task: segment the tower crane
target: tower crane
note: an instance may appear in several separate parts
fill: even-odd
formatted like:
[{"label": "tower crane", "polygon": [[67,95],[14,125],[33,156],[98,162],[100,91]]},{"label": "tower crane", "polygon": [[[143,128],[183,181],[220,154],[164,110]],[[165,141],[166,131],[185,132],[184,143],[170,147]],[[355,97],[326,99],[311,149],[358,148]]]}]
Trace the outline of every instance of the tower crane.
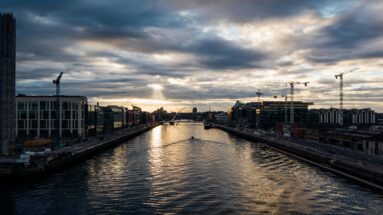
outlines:
[{"label": "tower crane", "polygon": [[259,88],[258,91],[257,90],[256,94],[258,98],[258,103],[260,103],[260,98],[264,93],[261,92]]},{"label": "tower crane", "polygon": [[[283,97],[285,100],[284,111],[285,111],[284,115],[285,113],[284,120],[285,124],[287,124],[288,120],[288,115],[287,111],[288,113],[287,108],[288,110],[287,105],[287,101],[289,96],[287,95],[280,95],[279,97]],[[279,96],[274,96],[274,98],[279,98],[277,97]]]},{"label": "tower crane", "polygon": [[343,72],[340,73],[334,76],[337,80],[339,76],[340,82],[340,95],[339,111],[340,109],[339,118],[339,124],[342,125],[343,125],[343,95],[344,97],[343,90],[343,75],[347,74],[359,69],[358,67],[357,67],[350,70]]},{"label": "tower crane", "polygon": [[296,82],[293,81],[285,83],[287,87],[289,84],[290,86],[290,99],[291,97],[290,104],[290,123],[293,124],[294,122],[294,89],[295,85],[302,84],[306,87],[307,86],[309,82]]},{"label": "tower crane", "polygon": [[60,81],[62,77],[63,73],[62,71],[57,78],[55,79],[57,80],[53,80],[53,84],[55,84],[56,88],[56,102],[55,106],[56,112],[55,134],[55,146],[58,147],[60,146],[60,129],[61,113],[60,96]]}]

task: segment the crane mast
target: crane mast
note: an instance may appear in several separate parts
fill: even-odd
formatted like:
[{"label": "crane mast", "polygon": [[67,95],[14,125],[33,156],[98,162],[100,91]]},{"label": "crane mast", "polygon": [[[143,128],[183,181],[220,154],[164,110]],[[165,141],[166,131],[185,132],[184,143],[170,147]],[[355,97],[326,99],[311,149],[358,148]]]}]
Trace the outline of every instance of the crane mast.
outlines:
[{"label": "crane mast", "polygon": [[343,79],[343,75],[350,73],[360,68],[355,68],[348,71],[339,73],[340,74],[335,75],[336,80],[337,79],[339,78],[340,82],[339,100],[339,124],[342,125],[343,125],[343,107],[344,95],[343,90],[344,86]]},{"label": "crane mast", "polygon": [[[290,98],[290,123],[293,124],[294,122],[294,88],[296,84],[304,84],[302,85],[307,86],[309,82],[292,82],[294,81],[286,83],[286,85],[290,85],[290,95],[291,93]],[[286,98],[287,100],[287,97]]]},{"label": "crane mast", "polygon": [[256,93],[258,99],[258,103],[260,103],[260,98],[262,94],[263,96],[263,94],[260,90],[259,88],[258,91]]},{"label": "crane mast", "polygon": [[[283,97],[285,99],[284,108],[284,123],[287,124],[288,122],[288,105],[287,107],[288,99],[288,95],[282,95],[279,97]],[[274,96],[274,98],[278,98],[278,96]]]},{"label": "crane mast", "polygon": [[53,80],[53,84],[55,84],[56,88],[56,100],[55,109],[56,113],[55,130],[55,143],[53,147],[59,147],[60,145],[60,128],[61,114],[60,95],[60,81],[62,77],[63,73],[62,71],[57,78],[55,79],[57,80]]}]

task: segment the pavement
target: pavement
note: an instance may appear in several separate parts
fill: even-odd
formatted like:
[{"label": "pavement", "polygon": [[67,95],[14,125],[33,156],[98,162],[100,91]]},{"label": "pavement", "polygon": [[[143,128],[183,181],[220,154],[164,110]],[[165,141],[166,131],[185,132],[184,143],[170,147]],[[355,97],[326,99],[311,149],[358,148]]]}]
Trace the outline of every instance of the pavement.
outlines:
[{"label": "pavement", "polygon": [[361,167],[366,168],[383,173],[383,158],[374,157],[370,155],[350,149],[338,146],[326,144],[321,142],[302,139],[288,137],[280,135],[273,133],[262,131],[260,135],[253,134],[257,130],[251,129],[246,129],[230,128],[243,132],[247,133],[256,137],[264,138],[278,141],[278,142],[291,147],[298,148],[323,154],[327,156],[331,157],[332,160],[340,160],[342,161],[360,165]]}]

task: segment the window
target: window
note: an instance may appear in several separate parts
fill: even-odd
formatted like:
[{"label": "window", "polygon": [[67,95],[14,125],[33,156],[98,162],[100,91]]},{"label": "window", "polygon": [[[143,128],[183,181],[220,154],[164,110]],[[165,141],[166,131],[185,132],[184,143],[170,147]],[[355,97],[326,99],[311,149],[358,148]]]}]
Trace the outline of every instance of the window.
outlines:
[{"label": "window", "polygon": [[48,137],[49,135],[49,134],[48,130],[41,130],[40,133],[40,137]]},{"label": "window", "polygon": [[18,105],[18,110],[25,110],[25,103],[24,102],[20,102],[19,100]]},{"label": "window", "polygon": [[21,111],[20,115],[20,119],[27,119],[27,112],[25,111]]},{"label": "window", "polygon": [[43,119],[48,119],[49,117],[49,111],[45,110],[43,111],[41,111],[40,114],[40,118]]},{"label": "window", "polygon": [[38,126],[36,125],[38,124],[37,121],[38,120],[32,120],[28,121],[30,122],[30,128],[33,129],[37,129]]},{"label": "window", "polygon": [[37,116],[36,112],[32,111],[30,112],[29,113],[29,119],[33,119],[37,118]]},{"label": "window", "polygon": [[47,125],[47,121],[45,120],[40,120],[40,128],[47,128],[48,126]]},{"label": "window", "polygon": [[67,102],[63,102],[62,104],[62,108],[65,110],[70,109],[69,103]]},{"label": "window", "polygon": [[31,103],[30,101],[29,108],[31,110],[37,110],[38,108],[38,102],[36,101],[32,101]]},{"label": "window", "polygon": [[24,129],[25,128],[24,125],[24,120],[18,120],[18,129]]},{"label": "window", "polygon": [[71,111],[65,111],[65,114],[64,118],[66,119],[70,119],[71,117]]},{"label": "window", "polygon": [[68,129],[69,127],[69,125],[68,120],[62,120],[62,128],[64,129]]},{"label": "window", "polygon": [[47,110],[48,108],[48,103],[45,101],[40,101],[40,109],[43,110]]}]

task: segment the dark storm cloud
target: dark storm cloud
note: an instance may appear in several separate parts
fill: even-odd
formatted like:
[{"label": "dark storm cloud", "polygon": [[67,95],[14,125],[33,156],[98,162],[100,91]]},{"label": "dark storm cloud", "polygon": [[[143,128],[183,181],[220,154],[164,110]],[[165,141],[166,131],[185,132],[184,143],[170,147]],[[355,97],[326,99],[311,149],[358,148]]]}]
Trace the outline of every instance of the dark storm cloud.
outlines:
[{"label": "dark storm cloud", "polygon": [[320,1],[314,0],[295,0],[291,1],[281,0],[235,0],[237,1],[229,0],[180,0],[176,1],[167,1],[175,8],[189,10],[198,12],[205,20],[224,20],[238,22],[249,22],[257,19],[278,18],[285,18],[298,15],[304,12],[312,11],[320,15],[322,11],[331,10],[331,6],[348,4],[346,0],[333,1],[329,0],[324,0]]},{"label": "dark storm cloud", "polygon": [[[225,86],[217,87],[213,85],[208,86],[204,86],[200,88],[195,89],[188,87],[176,86],[172,86],[165,91],[165,96],[170,98],[186,100],[195,100],[216,99],[233,99],[254,98],[257,96],[256,93],[258,89],[254,87],[239,87]],[[262,90],[263,96],[271,96],[280,94],[272,90],[266,89],[263,92]],[[280,92],[284,92],[283,88]]]},{"label": "dark storm cloud", "polygon": [[381,3],[376,3],[376,6],[370,2],[366,2],[355,7],[344,13],[338,15],[332,23],[320,29],[313,37],[309,38],[308,46],[312,48],[310,52],[306,55],[306,59],[313,62],[324,63],[330,63],[353,59],[362,59],[379,58],[383,57],[383,52],[381,48],[373,45],[374,43],[381,44],[377,40],[382,39],[383,31],[383,17],[379,8],[381,8]]},{"label": "dark storm cloud", "polygon": [[328,26],[323,29],[321,33],[330,38],[326,42],[326,44],[331,47],[346,48],[353,48],[357,47],[363,43],[367,42],[374,39],[381,37],[383,33],[383,16],[376,12],[380,11],[374,10],[373,5],[365,4],[348,13],[342,14],[337,18],[335,22]]},{"label": "dark storm cloud", "polygon": [[[262,74],[264,68],[275,71],[275,67],[282,70],[278,75],[298,75],[302,78],[310,77],[315,71],[298,67],[301,62],[296,59],[280,61],[285,48],[283,44],[272,52],[266,51],[269,47],[250,48],[235,39],[225,39],[215,31],[209,31],[209,27],[224,23],[221,28],[225,30],[227,23],[238,25],[267,20],[280,20],[310,14],[316,19],[325,19],[330,16],[334,16],[332,23],[318,30],[314,33],[297,38],[296,51],[307,50],[304,58],[310,62],[333,64],[345,60],[378,58],[383,57],[383,52],[379,46],[370,49],[360,48],[373,41],[381,38],[383,21],[370,4],[361,4],[357,7],[346,7],[355,1],[279,0],[171,0],[146,1],[142,0],[72,0],[60,1],[38,0],[0,0],[0,11],[10,11],[15,14],[17,22],[17,88],[19,93],[40,94],[54,93],[54,87],[49,80],[63,70],[68,77],[62,84],[63,90],[66,94],[81,94],[87,96],[120,98],[126,96],[141,98],[148,98],[153,90],[146,85],[154,83],[165,84],[167,78],[199,77],[212,82],[227,74],[234,73],[246,69],[259,68]],[[234,99],[246,97],[255,97],[255,89],[248,89],[237,86],[229,87],[219,83],[197,89],[177,86],[165,87],[164,93],[168,99]],[[165,62],[155,60],[153,54],[165,55],[169,53],[186,56],[186,60]],[[96,63],[102,60],[109,62],[105,67]],[[115,64],[121,66],[116,69],[110,66]],[[80,46],[89,42],[86,48]],[[317,92],[324,92],[325,87]],[[101,48],[97,45],[106,45]]]},{"label": "dark storm cloud", "polygon": [[203,65],[208,68],[217,69],[226,69],[243,68],[247,68],[260,67],[257,63],[266,58],[266,54],[260,52],[256,50],[246,49],[244,48],[224,40],[217,38],[211,38],[203,40],[197,41],[186,48],[199,57],[199,62]]}]

